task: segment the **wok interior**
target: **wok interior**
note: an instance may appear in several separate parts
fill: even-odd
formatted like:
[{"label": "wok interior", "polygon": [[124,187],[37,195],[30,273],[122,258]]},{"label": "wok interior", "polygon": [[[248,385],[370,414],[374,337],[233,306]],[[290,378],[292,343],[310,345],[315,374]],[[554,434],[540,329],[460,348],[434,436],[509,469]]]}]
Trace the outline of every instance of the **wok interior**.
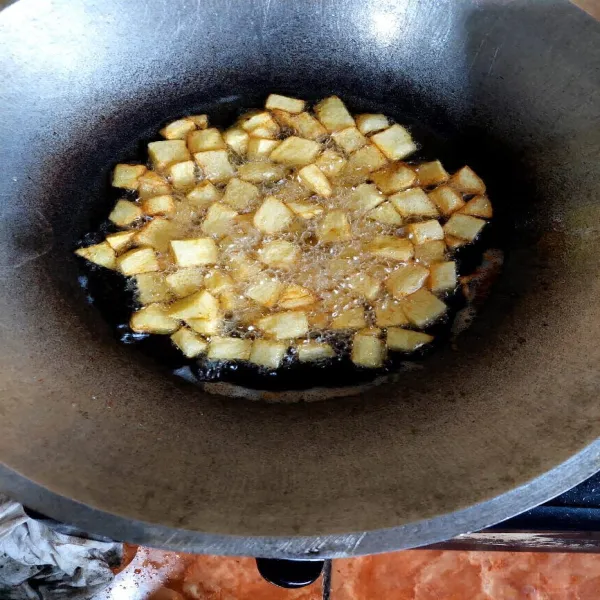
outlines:
[{"label": "wok interior", "polygon": [[[600,250],[597,159],[600,142],[598,101],[599,27],[568,4],[516,2],[503,6],[445,2],[429,3],[326,2],[313,6],[283,2],[201,2],[193,10],[184,2],[150,5],[142,15],[134,3],[84,1],[75,9],[23,0],[0,14],[2,68],[10,84],[1,92],[8,112],[2,127],[5,151],[2,240],[0,451],[3,464],[50,489],[111,513],[194,531],[247,535],[311,535],[392,527],[456,510],[502,493],[568,458],[598,435]],[[419,141],[454,169],[468,162],[486,181],[499,221],[497,242],[507,252],[503,276],[472,328],[420,367],[358,397],[278,406],[212,396],[167,375],[134,349],[121,346],[80,289],[72,251],[81,235],[98,223],[109,210],[108,175],[113,164],[139,155],[160,124],[182,114],[207,111],[216,125],[227,125],[242,107],[260,106],[271,90],[313,100],[336,92],[353,112],[380,111],[414,127]]]}]

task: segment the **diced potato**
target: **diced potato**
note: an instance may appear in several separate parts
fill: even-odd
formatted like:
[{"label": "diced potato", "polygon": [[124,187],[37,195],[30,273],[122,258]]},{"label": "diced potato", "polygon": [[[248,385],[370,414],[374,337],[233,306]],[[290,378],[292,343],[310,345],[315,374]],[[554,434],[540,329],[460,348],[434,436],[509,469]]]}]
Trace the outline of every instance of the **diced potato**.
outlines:
[{"label": "diced potato", "polygon": [[381,301],[380,301],[375,304],[375,321],[377,326],[380,327],[401,326],[409,323],[401,304],[396,299],[387,298]]},{"label": "diced potato", "polygon": [[437,240],[444,240],[444,232],[440,223],[436,220],[428,220],[417,223],[413,223],[407,226],[407,230],[412,243],[416,245],[423,244],[430,241]]},{"label": "diced potato", "polygon": [[370,140],[377,146],[386,157],[392,160],[401,160],[405,158],[416,151],[417,147],[408,131],[400,125],[396,124],[384,130],[371,136]]},{"label": "diced potato", "polygon": [[175,189],[180,191],[189,189],[195,184],[195,165],[194,161],[190,160],[184,162],[171,164],[171,166],[167,168],[166,172],[172,185]]},{"label": "diced potato", "polygon": [[468,215],[458,214],[453,214],[443,227],[445,234],[454,237],[468,241],[473,241],[479,234],[486,223],[486,221]]},{"label": "diced potato", "polygon": [[219,317],[212,319],[187,319],[186,324],[194,331],[202,335],[212,336],[220,333],[223,327],[223,320]]},{"label": "diced potato", "polygon": [[367,218],[389,226],[396,227],[401,226],[403,222],[402,218],[390,202],[385,202],[366,214]]},{"label": "diced potato", "polygon": [[204,279],[204,284],[206,288],[214,294],[220,294],[225,291],[229,291],[235,287],[235,283],[229,274],[217,269],[213,269],[208,273],[207,273]]},{"label": "diced potato", "polygon": [[291,118],[287,119],[284,125],[294,130],[300,137],[312,140],[319,140],[327,135],[327,131],[319,121],[314,116],[307,112],[303,112],[297,115],[291,115]]},{"label": "diced potato", "polygon": [[348,241],[352,239],[352,234],[349,220],[345,212],[341,210],[332,210],[326,214],[317,229],[317,237],[322,242],[328,243]]},{"label": "diced potato", "polygon": [[311,341],[307,341],[297,346],[298,358],[300,362],[312,362],[331,358],[335,357],[335,352],[329,343]]},{"label": "diced potato", "polygon": [[183,298],[192,294],[198,291],[202,288],[205,279],[204,272],[201,268],[193,267],[182,268],[166,275],[165,280],[171,291],[177,298]]},{"label": "diced potato", "polygon": [[[240,126],[246,131],[251,134],[260,128],[261,132],[261,137],[276,137],[279,133],[279,126],[268,111],[260,112],[244,116],[240,120]],[[263,134],[267,131],[267,135]]]},{"label": "diced potato", "polygon": [[143,216],[143,212],[139,205],[129,201],[121,199],[117,201],[115,206],[109,215],[109,220],[119,227],[124,227],[131,224],[135,221]]},{"label": "diced potato", "polygon": [[457,276],[456,263],[452,261],[436,263],[430,266],[429,287],[433,293],[438,293],[450,291],[456,288],[457,282]]},{"label": "diced potato", "polygon": [[125,253],[117,258],[117,264],[118,268],[123,274],[128,276],[160,270],[160,268],[155,252],[152,248],[136,248]]},{"label": "diced potato", "polygon": [[368,184],[364,183],[357,186],[351,194],[350,199],[352,208],[362,211],[369,211],[383,203],[386,199],[384,195],[380,192],[374,184]]},{"label": "diced potato", "polygon": [[174,212],[175,208],[175,202],[172,195],[162,195],[160,196],[155,196],[143,200],[141,206],[144,213],[151,216],[168,214]]},{"label": "diced potato", "polygon": [[142,304],[150,304],[158,302],[168,302],[171,298],[171,290],[166,280],[164,273],[152,272],[147,273],[142,273],[135,276],[136,290],[137,299]]},{"label": "diced potato", "polygon": [[196,239],[176,240],[171,240],[170,246],[176,262],[179,267],[187,267],[214,264],[218,262],[218,249],[214,241],[210,238],[194,238]]},{"label": "diced potato", "polygon": [[367,326],[367,324],[364,307],[360,306],[345,310],[338,315],[333,317],[331,324],[331,328],[335,330],[346,329],[359,329]]},{"label": "diced potato", "polygon": [[425,327],[439,318],[446,312],[447,308],[445,304],[425,288],[421,288],[413,294],[405,298],[402,305],[405,313],[411,323],[418,327]]},{"label": "diced potato", "polygon": [[252,349],[249,359],[251,363],[271,369],[275,369],[280,366],[288,349],[288,345],[286,343],[269,340],[258,339],[253,342]]},{"label": "diced potato", "polygon": [[177,224],[164,218],[158,217],[147,223],[135,234],[134,239],[135,244],[142,246],[149,246],[160,252],[166,252],[170,246],[170,241],[180,233],[180,229]]},{"label": "diced potato", "polygon": [[304,109],[306,101],[277,94],[270,94],[266,100],[265,109],[272,110],[276,109],[285,111],[294,114],[301,113]]},{"label": "diced potato", "polygon": [[157,195],[169,194],[172,191],[170,186],[166,179],[153,171],[148,171],[138,179],[138,193],[141,199],[142,199]]},{"label": "diced potato", "polygon": [[237,281],[246,284],[263,271],[263,266],[257,261],[252,259],[246,254],[242,252],[238,252],[227,257],[228,261],[228,266],[232,277]]},{"label": "diced potato", "polygon": [[352,362],[358,366],[369,368],[380,368],[383,364],[386,354],[386,350],[385,343],[380,339],[372,335],[358,332],[353,338],[351,358]]},{"label": "diced potato", "polygon": [[206,290],[200,290],[190,295],[180,299],[171,304],[167,311],[168,315],[174,318],[183,320],[194,319],[215,319],[219,317],[220,313],[220,306],[216,297]]},{"label": "diced potato", "polygon": [[329,132],[333,132],[355,126],[355,121],[340,98],[336,96],[332,96],[323,100],[313,108],[319,120]]},{"label": "diced potato", "polygon": [[256,212],[253,220],[255,227],[265,234],[273,234],[285,230],[292,222],[294,217],[292,211],[282,202],[273,196],[267,196]]},{"label": "diced potato", "polygon": [[438,187],[429,193],[428,196],[437,206],[441,214],[447,216],[451,214],[464,206],[464,202],[461,195],[457,193],[454,189],[447,185],[443,185]]},{"label": "diced potato", "polygon": [[407,261],[411,259],[414,251],[412,243],[408,239],[391,236],[376,236],[366,247],[366,251],[373,255],[397,261]]},{"label": "diced potato", "polygon": [[257,328],[269,336],[278,339],[293,339],[304,335],[308,332],[309,326],[306,313],[302,311],[287,311],[285,312],[273,313],[258,320],[256,324]]},{"label": "diced potato", "polygon": [[210,206],[202,223],[201,228],[202,232],[208,235],[212,235],[218,238],[225,236],[233,229],[238,217],[238,213],[231,208],[220,203],[215,203]]},{"label": "diced potato", "polygon": [[255,185],[237,178],[232,178],[227,184],[223,198],[223,202],[227,204],[236,210],[245,210],[255,205],[259,198],[260,194],[258,189]]},{"label": "diced potato", "polygon": [[155,169],[163,169],[173,163],[186,161],[191,158],[184,140],[175,139],[171,140],[152,142],[148,144],[148,155]]},{"label": "diced potato", "polygon": [[427,266],[437,262],[445,261],[445,253],[446,247],[443,240],[435,240],[433,241],[429,241],[415,246],[414,255],[415,260]]},{"label": "diced potato", "polygon": [[450,250],[455,250],[467,244],[469,241],[458,238],[452,236],[446,235],[444,239],[447,246]]},{"label": "diced potato", "polygon": [[298,171],[298,175],[301,182],[309,189],[318,195],[327,198],[331,196],[332,192],[331,184],[325,175],[315,164],[311,164],[304,167]]},{"label": "diced potato", "polygon": [[294,136],[290,136],[279,145],[273,151],[270,156],[270,160],[274,162],[290,166],[302,166],[313,162],[322,148],[318,142]]},{"label": "diced potato", "polygon": [[278,305],[282,308],[287,309],[301,308],[302,307],[311,305],[316,302],[316,298],[311,291],[304,287],[295,284],[291,284],[284,289],[279,299]]},{"label": "diced potato", "polygon": [[165,138],[169,140],[183,140],[192,131],[196,129],[196,124],[191,118],[182,118],[170,123],[160,130],[160,134]]},{"label": "diced potato", "polygon": [[359,114],[356,118],[357,127],[362,134],[366,135],[389,127],[389,122],[387,117],[382,114]]},{"label": "diced potato", "polygon": [[240,156],[244,156],[247,151],[250,137],[247,132],[240,128],[235,127],[227,130],[224,134],[224,141],[230,148]]},{"label": "diced potato", "polygon": [[311,219],[316,217],[320,215],[324,212],[324,208],[319,204],[315,202],[287,202],[286,205],[297,215],[305,219]]},{"label": "diced potato", "polygon": [[212,360],[248,360],[251,353],[253,344],[252,340],[232,337],[220,337],[216,336],[211,338],[209,345],[207,357]]},{"label": "diced potato", "polygon": [[308,320],[311,330],[323,330],[328,329],[331,319],[330,313],[323,310],[321,306],[316,306],[308,315]]},{"label": "diced potato", "polygon": [[138,180],[148,169],[143,165],[121,164],[117,164],[113,172],[112,185],[114,187],[132,190],[138,189],[139,182]]},{"label": "diced potato", "polygon": [[355,295],[360,298],[363,298],[369,301],[375,300],[381,291],[381,282],[377,279],[366,273],[360,272],[361,273],[356,273],[349,278],[347,282],[348,289]]},{"label": "diced potato", "polygon": [[190,120],[195,124],[198,129],[207,129],[209,121],[207,114],[199,114],[197,115],[191,115],[186,118]]},{"label": "diced potato", "polygon": [[439,160],[432,161],[419,164],[416,168],[419,185],[425,187],[436,185],[446,182],[449,178],[449,173],[444,168],[442,164]]},{"label": "diced potato", "polygon": [[352,153],[367,144],[367,140],[363,134],[355,127],[348,127],[348,128],[332,133],[332,138],[338,146],[348,154]]},{"label": "diced potato", "polygon": [[297,245],[285,240],[275,240],[263,244],[258,253],[259,260],[269,266],[275,268],[287,270],[291,268],[294,263],[300,258],[300,250]]},{"label": "diced potato", "polygon": [[285,175],[285,167],[269,162],[249,162],[238,167],[238,172],[237,174],[240,179],[254,183],[273,183],[282,179]]},{"label": "diced potato", "polygon": [[134,241],[135,231],[121,231],[106,236],[106,241],[111,247],[115,252],[119,252],[129,247]]},{"label": "diced potato", "polygon": [[478,195],[468,201],[465,206],[458,211],[459,213],[487,219],[492,218],[493,214],[492,204],[487,196]]},{"label": "diced potato", "polygon": [[283,289],[283,285],[278,279],[271,277],[265,277],[246,287],[245,295],[259,304],[268,308],[272,307],[276,304]]},{"label": "diced potato", "polygon": [[203,208],[217,201],[221,198],[221,193],[210,181],[204,181],[196,186],[195,188],[186,195],[186,199],[196,208]]},{"label": "diced potato", "polygon": [[265,159],[270,156],[273,151],[283,143],[279,140],[276,140],[256,137],[252,137],[249,141],[247,149],[247,156],[249,160],[258,160]]},{"label": "diced potato", "polygon": [[412,263],[411,264],[401,265],[390,275],[386,282],[386,287],[391,294],[397,298],[402,298],[411,294],[423,287],[429,275],[429,270],[420,264]]},{"label": "diced potato", "polygon": [[208,129],[193,131],[187,136],[187,147],[192,154],[199,152],[215,150],[222,150],[228,148],[219,129],[213,127]]},{"label": "diced potato", "polygon": [[201,168],[206,179],[214,183],[224,183],[236,174],[233,167],[229,162],[227,150],[217,150],[215,151],[206,151],[195,153],[194,158],[196,162]]},{"label": "diced potato", "polygon": [[406,217],[438,217],[438,211],[436,206],[422,189],[418,188],[413,188],[408,190],[399,192],[393,195],[389,198],[392,203],[401,216]]},{"label": "diced potato", "polygon": [[331,149],[327,149],[318,156],[315,163],[324,174],[328,177],[334,177],[338,175],[342,172],[347,161],[343,156]]},{"label": "diced potato", "polygon": [[387,329],[387,338],[386,342],[388,348],[395,351],[412,352],[420,347],[433,341],[434,337],[425,333],[404,329],[397,327],[392,327]]},{"label": "diced potato", "polygon": [[485,184],[470,167],[465,166],[451,176],[449,181],[449,185],[460,192],[468,194],[484,194],[486,190]]},{"label": "diced potato", "polygon": [[115,251],[107,241],[83,248],[80,248],[75,251],[76,254],[95,264],[111,269],[115,269],[116,265],[116,258]]},{"label": "diced potato", "polygon": [[130,320],[130,328],[134,331],[140,333],[165,334],[171,334],[179,328],[179,324],[177,320],[169,316],[166,311],[166,307],[162,304],[157,303],[148,305],[133,313]]},{"label": "diced potato", "polygon": [[198,334],[185,327],[184,326],[171,335],[171,340],[184,355],[188,358],[194,358],[206,352],[208,346],[208,342]]},{"label": "diced potato", "polygon": [[370,173],[379,169],[386,165],[387,161],[384,155],[374,145],[368,144],[351,154],[344,169],[344,176],[351,182],[358,182],[369,176]]},{"label": "diced potato", "polygon": [[386,167],[371,174],[371,178],[380,190],[385,194],[392,194],[409,188],[414,185],[417,179],[415,171],[406,165],[401,163],[395,163]]},{"label": "diced potato", "polygon": [[225,313],[233,313],[244,309],[246,305],[246,298],[240,295],[236,292],[232,290],[223,290],[219,295],[219,299],[220,305],[222,309]]}]

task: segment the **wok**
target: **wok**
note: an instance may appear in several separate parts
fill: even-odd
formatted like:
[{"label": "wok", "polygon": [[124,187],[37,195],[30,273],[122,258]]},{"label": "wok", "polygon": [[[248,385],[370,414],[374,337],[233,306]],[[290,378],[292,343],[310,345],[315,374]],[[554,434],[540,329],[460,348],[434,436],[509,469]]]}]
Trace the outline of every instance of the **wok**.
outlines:
[{"label": "wok", "polygon": [[[284,2],[278,0],[62,1],[21,0],[0,13],[2,180],[0,242],[0,487],[26,504],[50,516],[117,539],[191,551],[281,557],[346,556],[423,545],[498,522],[564,491],[600,468],[600,324],[600,102],[600,25],[566,1],[357,1]],[[168,118],[206,111],[223,125],[244,107],[258,106],[271,91],[315,100],[336,92],[355,111],[384,112],[411,126],[452,168],[468,162],[486,181],[498,216],[495,243],[506,254],[502,274],[472,327],[423,362],[390,381],[352,396],[343,391],[323,402],[267,403],[275,395],[253,394],[259,401],[210,394],[161,370],[151,358],[116,341],[113,332],[78,284],[79,266],[72,253],[79,238],[109,213],[109,173],[114,163],[132,158]]]}]

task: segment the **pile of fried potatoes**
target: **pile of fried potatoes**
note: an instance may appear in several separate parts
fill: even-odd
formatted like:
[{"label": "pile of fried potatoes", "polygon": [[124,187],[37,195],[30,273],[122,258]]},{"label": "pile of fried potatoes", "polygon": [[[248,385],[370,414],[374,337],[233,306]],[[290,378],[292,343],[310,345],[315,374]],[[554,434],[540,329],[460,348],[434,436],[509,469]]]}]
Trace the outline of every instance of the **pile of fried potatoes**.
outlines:
[{"label": "pile of fried potatoes", "polygon": [[[75,250],[80,257],[133,279],[140,308],[131,316],[130,327],[135,332],[168,335],[186,357],[222,361],[241,360],[276,370],[284,360],[325,361],[336,356],[335,347],[345,347],[356,366],[382,368],[389,350],[410,353],[434,339],[422,330],[446,314],[445,296],[457,289],[457,270],[451,254],[458,248],[474,241],[493,214],[483,181],[467,166],[450,175],[439,161],[409,163],[405,160],[418,149],[408,130],[379,113],[352,116],[338,96],[327,97],[309,111],[304,101],[271,93],[264,109],[245,114],[225,132],[210,126],[206,115],[191,115],[167,124],[160,132],[164,140],[148,143],[149,167],[139,164],[117,164],[111,184],[125,192],[108,217],[118,230],[100,243]],[[345,338],[346,346],[330,342]]]}]

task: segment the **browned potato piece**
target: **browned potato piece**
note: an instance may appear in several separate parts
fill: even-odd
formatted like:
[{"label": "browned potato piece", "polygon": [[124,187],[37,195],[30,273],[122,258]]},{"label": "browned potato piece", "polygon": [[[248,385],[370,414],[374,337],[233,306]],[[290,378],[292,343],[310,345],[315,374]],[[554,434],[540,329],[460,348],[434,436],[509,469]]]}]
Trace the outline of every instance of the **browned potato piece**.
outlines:
[{"label": "browned potato piece", "polygon": [[183,140],[192,131],[196,129],[196,124],[191,118],[182,118],[170,123],[160,130],[160,134],[168,140]]},{"label": "browned potato piece", "polygon": [[331,196],[332,192],[331,184],[325,175],[315,164],[304,166],[298,173],[299,179],[306,187],[318,195],[327,198]]},{"label": "browned potato piece", "polygon": [[132,190],[138,189],[139,182],[139,178],[146,172],[147,168],[143,165],[117,164],[113,172],[112,185],[114,187]]},{"label": "browned potato piece", "polygon": [[248,361],[254,364],[271,369],[275,369],[280,366],[284,358],[288,348],[287,344],[282,342],[278,342],[271,340],[258,339],[253,342],[252,350]]},{"label": "browned potato piece", "polygon": [[391,236],[376,236],[371,242],[367,244],[366,249],[370,254],[393,260],[404,262],[411,259],[414,252],[413,245],[408,239]]},{"label": "browned potato piece", "polygon": [[335,330],[348,329],[359,329],[367,326],[364,307],[360,306],[358,307],[350,308],[345,310],[338,315],[333,317],[331,323],[331,328]]},{"label": "browned potato piece", "polygon": [[132,330],[139,333],[165,334],[170,334],[177,330],[179,326],[178,321],[167,314],[165,306],[157,303],[148,305],[133,313],[130,320],[130,326]]},{"label": "browned potato piece", "polygon": [[215,203],[210,206],[202,223],[201,228],[202,232],[207,235],[211,235],[220,238],[226,235],[232,230],[238,219],[238,213],[231,208],[220,203]]},{"label": "browned potato piece", "polygon": [[257,320],[256,327],[267,335],[279,339],[293,339],[304,335],[308,332],[309,326],[306,313],[301,311],[288,311],[284,312],[274,313]]},{"label": "browned potato piece", "polygon": [[294,284],[293,284],[286,287],[280,297],[278,303],[281,308],[290,309],[299,308],[313,304],[316,302],[316,297],[307,288]]},{"label": "browned potato piece", "polygon": [[358,366],[368,368],[380,368],[383,364],[386,354],[386,349],[385,344],[382,340],[368,332],[358,332],[354,335],[352,347],[351,360]]},{"label": "browned potato piece", "polygon": [[223,322],[221,318],[218,317],[213,319],[187,319],[186,324],[194,331],[202,335],[211,336],[220,333],[223,327]]},{"label": "browned potato piece", "polygon": [[417,147],[408,131],[402,126],[396,124],[384,130],[371,136],[370,140],[378,147],[385,156],[391,160],[401,160],[405,158],[416,151]]},{"label": "browned potato piece", "polygon": [[142,246],[149,246],[160,252],[166,252],[170,246],[170,241],[180,233],[180,229],[177,224],[164,218],[158,217],[147,223],[135,234],[134,239],[135,244]]},{"label": "browned potato piece", "polygon": [[116,257],[115,252],[109,243],[105,241],[98,244],[78,249],[74,253],[95,264],[111,269],[115,269],[116,265]]},{"label": "browned potato piece", "polygon": [[137,300],[144,305],[159,302],[165,302],[171,300],[171,290],[166,280],[165,273],[153,272],[139,274],[135,276],[136,290]]},{"label": "browned potato piece", "polygon": [[247,158],[250,160],[260,160],[268,158],[275,149],[282,144],[280,140],[267,139],[265,138],[251,137],[248,144],[247,151]]},{"label": "browned potato piece", "polygon": [[478,195],[468,201],[458,212],[462,214],[488,219],[492,218],[493,214],[492,204],[487,196]]},{"label": "browned potato piece", "polygon": [[138,180],[138,193],[141,199],[142,199],[157,195],[162,195],[171,193],[171,188],[168,182],[160,175],[152,171],[146,171]]},{"label": "browned potato piece", "polygon": [[434,295],[423,287],[413,294],[405,298],[402,305],[405,313],[411,323],[418,327],[424,327],[435,321],[443,315],[447,309],[446,305]]},{"label": "browned potato piece", "polygon": [[347,161],[342,155],[330,149],[327,149],[322,152],[315,161],[316,166],[328,177],[335,177],[342,172]]},{"label": "browned potato piece", "polygon": [[227,150],[217,150],[215,151],[206,151],[195,153],[194,158],[196,162],[201,168],[206,179],[214,183],[224,183],[236,174],[233,167],[229,162]]},{"label": "browned potato piece", "polygon": [[362,211],[369,211],[383,203],[386,199],[384,195],[380,192],[374,184],[368,184],[364,183],[357,186],[351,194],[350,199],[352,208]]},{"label": "browned potato piece", "polygon": [[265,109],[272,110],[276,109],[285,111],[294,114],[301,113],[304,109],[306,103],[302,100],[281,95],[275,94],[270,94],[266,100]]},{"label": "browned potato piece", "polygon": [[258,257],[260,261],[271,267],[280,269],[289,270],[300,257],[300,248],[291,242],[284,240],[275,240],[270,242],[264,243],[258,252]]},{"label": "browned potato piece", "polygon": [[418,181],[420,186],[425,187],[436,185],[446,182],[449,178],[449,174],[444,168],[442,164],[439,160],[422,163],[415,168],[418,176]]},{"label": "browned potato piece", "polygon": [[335,352],[331,346],[331,345],[323,342],[307,341],[297,346],[298,358],[300,362],[312,362],[332,358],[335,356]]},{"label": "browned potato piece", "polygon": [[314,141],[294,136],[290,136],[278,145],[270,154],[270,160],[274,162],[290,166],[304,166],[314,161],[321,149],[320,144]]},{"label": "browned potato piece", "polygon": [[247,151],[250,137],[248,133],[241,128],[233,127],[226,131],[223,136],[225,143],[235,152],[239,155],[244,156]]},{"label": "browned potato piece", "polygon": [[324,208],[319,204],[315,202],[287,202],[287,206],[297,215],[305,219],[311,219],[316,217],[320,215],[324,212]]},{"label": "browned potato piece", "polygon": [[412,262],[411,264],[401,265],[390,275],[386,282],[386,287],[391,295],[397,298],[402,298],[411,294],[423,287],[429,275],[429,270],[423,266]]},{"label": "browned potato piece", "polygon": [[156,196],[143,200],[141,206],[144,213],[151,216],[168,214],[174,212],[175,208],[175,201],[171,195],[162,195],[160,196]]},{"label": "browned potato piece", "polygon": [[390,226],[395,227],[401,226],[403,222],[402,218],[390,202],[385,202],[366,214],[366,217],[371,220]]},{"label": "browned potato piece", "polygon": [[247,287],[245,291],[245,295],[252,300],[265,307],[270,308],[276,305],[283,288],[283,284],[276,278],[265,276]]},{"label": "browned potato piece", "polygon": [[158,169],[163,169],[173,163],[186,161],[190,159],[190,155],[187,148],[184,140],[171,140],[152,142],[148,144],[148,153],[154,167]]},{"label": "browned potato piece", "polygon": [[139,205],[129,201],[121,199],[117,201],[116,205],[109,215],[109,220],[119,227],[124,227],[131,224],[135,221],[143,216],[143,212]]},{"label": "browned potato piece", "polygon": [[171,339],[178,349],[188,358],[194,358],[206,352],[208,346],[208,342],[198,334],[185,327],[184,326],[171,335]]},{"label": "browned potato piece", "polygon": [[433,293],[440,293],[450,291],[456,288],[457,282],[456,262],[450,261],[436,263],[430,266],[429,287]]},{"label": "browned potato piece", "polygon": [[220,131],[216,128],[208,128],[208,129],[192,131],[187,137],[187,147],[192,154],[199,152],[215,150],[221,150],[226,149],[227,146]]},{"label": "browned potato piece", "polygon": [[206,290],[200,290],[190,295],[180,299],[171,304],[167,310],[167,314],[173,318],[182,320],[195,319],[214,319],[219,317],[220,313],[220,306],[216,297]]},{"label": "browned potato piece", "polygon": [[203,208],[217,201],[221,198],[221,193],[210,181],[204,181],[196,186],[195,188],[186,195],[186,199],[196,208]]},{"label": "browned potato piece", "polygon": [[445,242],[449,249],[454,250],[463,246],[467,244],[468,241],[448,235],[445,235]]},{"label": "browned potato piece", "polygon": [[194,238],[196,239],[176,240],[171,240],[170,245],[176,262],[179,267],[201,266],[218,263],[218,250],[214,241],[210,238]]},{"label": "browned potato piece", "polygon": [[351,276],[347,281],[347,285],[352,294],[369,301],[375,300],[381,291],[381,282],[377,279],[366,273],[359,272]]},{"label": "browned potato piece", "polygon": [[437,220],[430,220],[411,224],[406,227],[409,234],[409,237],[415,245],[423,244],[430,241],[437,240],[444,240],[444,232],[441,226]]},{"label": "browned potato piece", "polygon": [[355,181],[360,181],[372,172],[382,168],[387,162],[385,157],[375,146],[368,144],[351,154],[343,171],[344,175],[350,182]]},{"label": "browned potato piece", "polygon": [[309,113],[303,112],[294,116],[290,125],[299,136],[311,140],[317,140],[327,135],[327,131],[318,120]]},{"label": "browned potato piece", "polygon": [[448,216],[459,209],[465,204],[460,194],[457,193],[454,189],[447,185],[442,185],[429,193],[428,196],[437,206],[441,214]]},{"label": "browned potato piece", "polygon": [[212,360],[248,360],[252,350],[252,340],[232,337],[220,337],[216,336],[211,338],[209,345],[207,357]]},{"label": "browned potato piece", "polygon": [[392,350],[406,352],[412,352],[420,347],[433,341],[434,337],[425,333],[396,327],[392,327],[387,329],[387,347]]},{"label": "browned potato piece", "polygon": [[485,225],[485,221],[468,215],[458,214],[453,214],[443,228],[445,234],[454,237],[468,241],[473,241],[479,234],[481,230]]},{"label": "browned potato piece", "polygon": [[241,127],[251,135],[259,131],[261,135],[257,137],[274,138],[279,134],[279,126],[268,111],[251,113],[241,118],[240,123]]},{"label": "browned potato piece", "polygon": [[274,164],[269,162],[250,162],[239,166],[237,174],[240,179],[254,183],[272,183],[281,180],[285,175],[285,168],[281,165]]},{"label": "browned potato piece", "polygon": [[409,188],[415,184],[417,179],[416,173],[413,169],[402,163],[394,163],[371,174],[371,178],[380,190],[385,194],[392,194]]},{"label": "browned potato piece", "polygon": [[350,223],[345,212],[338,210],[334,210],[327,213],[319,225],[317,231],[317,236],[320,241],[327,243],[349,241],[352,237]]},{"label": "browned potato piece", "polygon": [[449,181],[449,185],[460,192],[468,194],[484,194],[486,190],[486,187],[484,183],[470,167],[466,166],[455,173],[452,176]]},{"label": "browned potato piece", "polygon": [[175,189],[180,191],[189,189],[195,184],[195,164],[193,160],[173,164],[167,168],[166,172],[172,185]]},{"label": "browned potato piece", "polygon": [[394,299],[390,298],[387,298],[376,303],[374,307],[375,309],[375,322],[378,327],[386,327],[407,325],[409,322],[402,307],[401,303]]},{"label": "browned potato piece", "polygon": [[340,98],[336,96],[330,96],[319,103],[313,108],[319,120],[329,132],[335,132],[346,128],[355,126],[355,121]]},{"label": "browned potato piece", "polygon": [[119,252],[129,247],[134,241],[135,231],[120,231],[106,236],[106,241],[111,247],[115,252]]},{"label": "browned potato piece", "polygon": [[347,127],[349,128],[334,132],[331,137],[340,148],[345,152],[349,154],[357,150],[367,144],[367,138],[355,127]]},{"label": "browned potato piece", "polygon": [[362,134],[365,135],[388,128],[389,124],[388,118],[382,114],[359,114],[356,118],[357,127]]},{"label": "browned potato piece", "polygon": [[293,220],[293,214],[284,203],[273,196],[268,196],[256,212],[253,221],[255,227],[265,234],[273,234],[284,230],[289,227]]},{"label": "browned potato piece", "polygon": [[408,190],[396,193],[389,198],[392,203],[401,216],[406,217],[438,217],[438,211],[434,203],[430,200],[425,192],[419,188],[413,188]]},{"label": "browned potato piece", "polygon": [[207,129],[209,121],[207,114],[200,114],[198,115],[191,115],[186,118],[190,120],[195,124],[198,129]]},{"label": "browned potato piece", "polygon": [[237,178],[231,178],[227,184],[223,198],[224,203],[239,211],[249,209],[257,204],[260,194],[258,189],[255,185]]},{"label": "browned potato piece", "polygon": [[414,255],[415,260],[422,263],[427,266],[437,262],[445,261],[445,253],[446,247],[443,240],[433,240],[415,246]]},{"label": "browned potato piece", "polygon": [[165,280],[174,296],[181,298],[188,296],[198,291],[202,288],[205,278],[203,269],[196,267],[190,267],[186,268],[181,268],[165,276]]}]

